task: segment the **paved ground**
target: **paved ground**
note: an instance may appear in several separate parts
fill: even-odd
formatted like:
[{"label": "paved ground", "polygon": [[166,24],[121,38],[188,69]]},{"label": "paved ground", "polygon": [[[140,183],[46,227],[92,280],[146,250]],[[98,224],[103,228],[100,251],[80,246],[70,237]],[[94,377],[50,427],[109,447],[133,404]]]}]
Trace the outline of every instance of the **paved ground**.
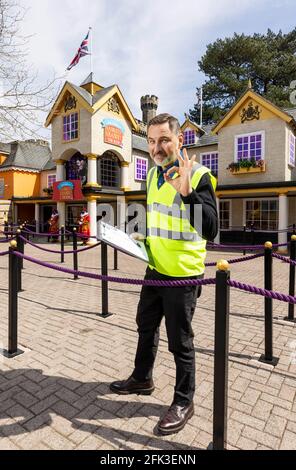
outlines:
[{"label": "paved ground", "polygon": [[[212,438],[214,295],[214,286],[205,286],[196,310],[193,325],[195,333],[197,381],[195,400],[195,415],[180,433],[166,437],[157,436],[154,431],[156,423],[172,400],[175,370],[172,356],[167,350],[166,334],[163,328],[155,370],[156,391],[152,396],[117,396],[109,392],[109,383],[114,380],[127,377],[132,369],[137,337],[135,326],[135,314],[140,290],[137,286],[110,284],[109,301],[112,316],[103,319],[97,315],[101,310],[100,282],[83,278],[75,281],[68,275],[26,262],[23,274],[23,292],[19,294],[19,345],[27,352],[13,359],[0,358],[0,449],[206,449]],[[228,421],[228,449],[296,449],[296,326],[282,321],[287,312],[287,304],[274,300],[274,352],[280,359],[276,368],[256,362],[264,346],[263,297],[232,289],[231,296]],[[231,278],[263,287],[263,258],[231,265]],[[7,347],[7,257],[0,257],[0,335],[1,347]],[[118,276],[141,278],[146,267],[142,262],[120,255]],[[274,259],[274,290],[287,293],[288,279],[288,265]],[[79,266],[82,270],[99,272],[100,250],[96,248],[79,255]],[[43,260],[59,263],[57,255],[26,247],[26,253]],[[215,261],[221,257],[229,259],[237,257],[238,253],[209,252],[207,261]],[[215,268],[207,268],[206,277],[214,277]],[[71,267],[72,255],[68,255],[66,265]],[[58,245],[52,244],[50,248],[59,249]],[[7,247],[1,243],[1,252]]]}]

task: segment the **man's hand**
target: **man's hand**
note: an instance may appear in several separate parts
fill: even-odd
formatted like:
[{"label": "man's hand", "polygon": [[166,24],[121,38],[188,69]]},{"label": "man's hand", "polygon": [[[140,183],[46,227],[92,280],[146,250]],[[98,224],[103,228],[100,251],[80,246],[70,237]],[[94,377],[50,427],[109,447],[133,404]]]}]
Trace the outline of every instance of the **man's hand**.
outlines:
[{"label": "man's hand", "polygon": [[[191,182],[191,172],[197,155],[193,155],[189,160],[186,149],[183,149],[183,159],[179,154],[177,156],[179,163],[179,167],[175,166],[171,167],[165,174],[164,172],[164,177],[165,181],[172,185],[176,191],[180,193],[184,197],[189,195],[192,191]],[[170,178],[170,174],[174,173],[174,172],[179,174],[176,178],[172,179]]]}]

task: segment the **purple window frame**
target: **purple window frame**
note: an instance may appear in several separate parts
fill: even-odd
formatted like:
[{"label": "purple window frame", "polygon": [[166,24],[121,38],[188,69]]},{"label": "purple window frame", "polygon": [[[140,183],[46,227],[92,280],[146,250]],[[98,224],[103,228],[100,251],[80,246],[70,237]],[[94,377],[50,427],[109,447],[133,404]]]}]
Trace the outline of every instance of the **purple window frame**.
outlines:
[{"label": "purple window frame", "polygon": [[78,138],[78,127],[79,119],[78,112],[75,112],[63,117],[63,140],[66,141],[70,141]]},{"label": "purple window frame", "polygon": [[206,167],[209,168],[214,175],[218,176],[218,152],[213,152],[211,153],[202,154],[201,157],[201,164]]},{"label": "purple window frame", "polygon": [[56,175],[48,175],[47,179],[48,183],[48,187],[51,188],[53,187],[53,183],[56,182]]},{"label": "purple window frame", "polygon": [[247,159],[255,158],[256,162],[263,159],[263,133],[256,133],[256,134],[237,136],[236,139],[237,144],[236,145],[236,161],[238,162],[242,160]]},{"label": "purple window frame", "polygon": [[291,133],[290,132],[289,141],[289,165],[295,167],[295,136]]},{"label": "purple window frame", "polygon": [[136,157],[135,162],[135,179],[139,181],[146,181],[148,169],[148,160],[144,158],[140,157]]},{"label": "purple window frame", "polygon": [[191,129],[184,131],[183,135],[184,139],[184,146],[188,145],[192,145],[195,144],[195,131]]}]

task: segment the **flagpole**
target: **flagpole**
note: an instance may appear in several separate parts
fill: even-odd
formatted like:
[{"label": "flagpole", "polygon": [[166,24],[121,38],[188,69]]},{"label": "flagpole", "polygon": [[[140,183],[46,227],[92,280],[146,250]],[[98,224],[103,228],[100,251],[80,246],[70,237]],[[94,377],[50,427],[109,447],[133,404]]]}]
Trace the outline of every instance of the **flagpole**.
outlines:
[{"label": "flagpole", "polygon": [[89,27],[90,35],[90,70],[92,74],[93,72],[93,60],[92,56],[93,52],[93,48],[92,39],[93,41],[92,27]]}]

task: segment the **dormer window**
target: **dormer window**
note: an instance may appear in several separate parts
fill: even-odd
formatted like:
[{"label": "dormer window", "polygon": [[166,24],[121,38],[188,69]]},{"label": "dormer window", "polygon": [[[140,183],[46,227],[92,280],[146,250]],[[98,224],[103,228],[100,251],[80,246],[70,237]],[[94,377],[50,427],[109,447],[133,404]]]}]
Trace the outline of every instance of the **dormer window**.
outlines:
[{"label": "dormer window", "polygon": [[191,129],[187,129],[189,130],[185,130],[183,134],[184,138],[184,146],[191,145],[195,144],[195,131]]},{"label": "dormer window", "polygon": [[66,141],[70,141],[76,139],[78,139],[78,128],[79,122],[78,113],[76,112],[77,113],[72,113],[67,115],[63,117],[63,140]]}]

